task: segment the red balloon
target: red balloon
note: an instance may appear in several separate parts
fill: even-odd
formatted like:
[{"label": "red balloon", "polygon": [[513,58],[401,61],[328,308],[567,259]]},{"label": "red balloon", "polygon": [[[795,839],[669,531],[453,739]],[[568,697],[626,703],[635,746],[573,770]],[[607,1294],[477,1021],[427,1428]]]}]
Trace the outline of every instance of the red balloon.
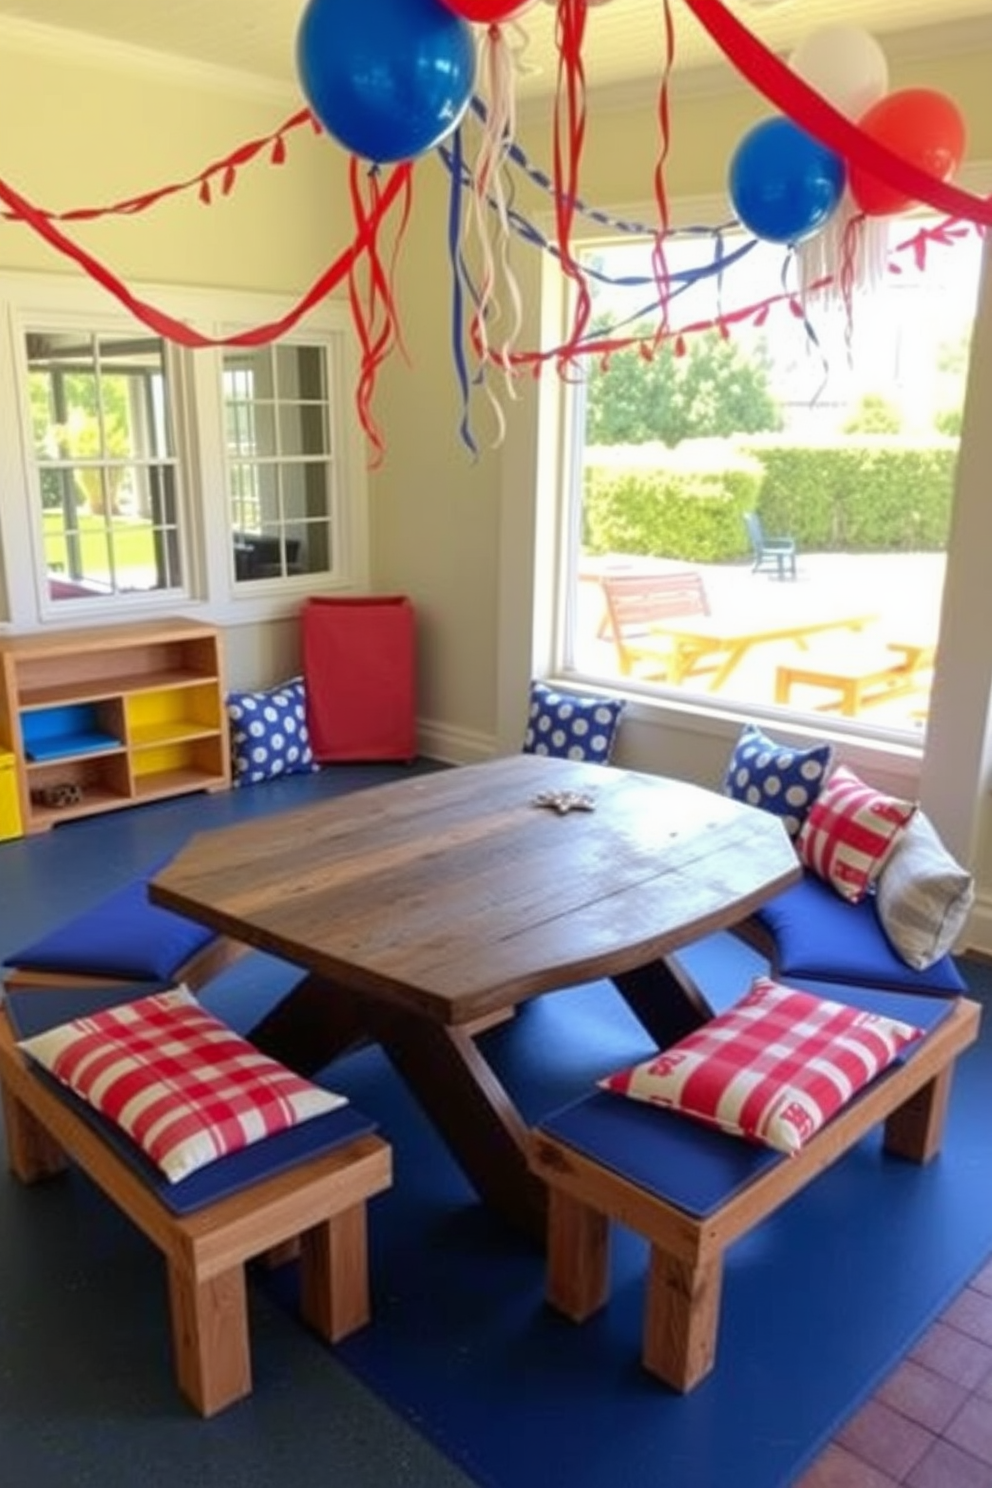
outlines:
[{"label": "red balloon", "polygon": [[[872,138],[887,147],[906,161],[943,181],[950,179],[961,163],[965,146],[965,127],[961,114],[952,100],[938,91],[924,88],[910,88],[887,94],[869,109],[858,121],[859,127]],[[849,189],[856,204],[867,216],[897,215],[914,201],[898,189],[852,164],[849,171]]]},{"label": "red balloon", "polygon": [[533,0],[443,0],[444,7],[468,21],[485,25],[496,24],[513,18],[529,7]]}]

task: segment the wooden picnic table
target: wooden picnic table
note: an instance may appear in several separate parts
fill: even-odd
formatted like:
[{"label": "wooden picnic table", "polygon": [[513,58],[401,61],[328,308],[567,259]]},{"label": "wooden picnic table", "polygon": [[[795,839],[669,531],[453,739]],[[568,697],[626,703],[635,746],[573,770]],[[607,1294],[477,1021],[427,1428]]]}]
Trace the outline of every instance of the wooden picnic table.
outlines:
[{"label": "wooden picnic table", "polygon": [[[526,1168],[527,1123],[472,1034],[481,1018],[598,977],[608,977],[659,1048],[711,1017],[710,1005],[672,953],[717,930],[734,926],[799,876],[797,856],[778,818],[689,783],[588,763],[523,754],[389,784],[195,837],[150,881],[150,899],[301,967],[306,974],[250,1035],[267,1053],[308,1074],[366,1037],[379,1042],[483,1198],[523,1228],[543,1236],[544,1186]],[[558,812],[537,803],[545,792],[587,795],[594,809]]]},{"label": "wooden picnic table", "polygon": [[665,656],[667,680],[678,685],[709,663],[713,666],[708,685],[710,691],[719,690],[749,653],[756,647],[775,642],[794,641],[804,650],[809,637],[834,630],[859,631],[878,620],[877,614],[834,612],[791,618],[780,616],[758,620],[742,615],[738,617],[709,615],[679,617],[651,625],[650,636],[666,643],[658,651]]},{"label": "wooden picnic table", "polygon": [[800,662],[780,664],[776,670],[775,702],[789,706],[793,687],[800,686],[828,689],[833,695],[818,706],[820,711],[835,711],[846,717],[853,717],[867,707],[903,696],[923,687],[925,673],[933,666],[935,651],[933,643],[906,640],[887,642],[884,648],[832,657],[807,658]]}]

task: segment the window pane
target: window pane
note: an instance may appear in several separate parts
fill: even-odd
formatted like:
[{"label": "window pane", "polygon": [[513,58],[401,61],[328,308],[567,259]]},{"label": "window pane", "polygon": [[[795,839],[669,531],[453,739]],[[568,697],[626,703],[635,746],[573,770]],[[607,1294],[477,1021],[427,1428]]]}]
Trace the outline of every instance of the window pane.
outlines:
[{"label": "window pane", "polygon": [[61,601],[182,587],[177,481],[164,344],[156,338],[70,332],[30,331],[26,337],[31,418],[41,504],[42,544],[47,563],[49,597]]},{"label": "window pane", "polygon": [[225,354],[223,377],[235,580],[285,579],[300,573],[327,572],[330,566],[332,505],[329,396],[326,349],[322,346],[280,345],[266,355]]},{"label": "window pane", "polygon": [[280,451],[285,456],[324,454],[328,453],[325,411],[322,405],[290,404],[281,406],[279,415]]},{"label": "window pane", "polygon": [[[788,260],[781,248],[724,235],[724,257],[741,252],[733,267],[712,274],[713,242],[674,239],[668,257],[671,329],[702,323],[713,328],[652,345],[657,323],[649,244],[628,242],[595,249],[597,330],[603,338],[642,336],[652,355],[620,348],[590,368],[577,402],[584,431],[571,520],[578,557],[568,600],[559,665],[564,671],[694,696],[695,701],[857,718],[859,724],[917,734],[924,726],[938,628],[965,378],[980,266],[978,234],[928,254],[922,272],[912,251],[891,254],[901,271],[850,302],[816,296],[759,312],[763,302],[781,298]],[[894,248],[924,224],[889,223]],[[744,519],[751,513],[761,524],[756,540]],[[639,605],[619,610],[639,587]]]},{"label": "window pane", "polygon": [[328,395],[325,373],[325,360],[321,348],[311,347],[282,346],[276,348],[276,360],[279,394],[280,398],[288,400],[294,399],[326,403]]},{"label": "window pane", "polygon": [[259,348],[252,350],[237,349],[225,353],[224,361],[225,379],[233,377],[235,385],[235,396],[248,400],[263,399],[271,400],[275,395],[272,354],[270,348]]}]

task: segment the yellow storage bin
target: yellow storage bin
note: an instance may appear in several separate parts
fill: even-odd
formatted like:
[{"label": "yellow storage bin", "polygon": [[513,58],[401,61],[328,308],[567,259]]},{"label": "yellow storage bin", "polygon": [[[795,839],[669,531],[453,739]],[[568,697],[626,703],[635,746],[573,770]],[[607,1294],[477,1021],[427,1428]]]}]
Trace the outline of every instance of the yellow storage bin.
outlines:
[{"label": "yellow storage bin", "polygon": [[0,841],[18,838],[23,834],[15,772],[15,756],[8,752],[0,751]]}]

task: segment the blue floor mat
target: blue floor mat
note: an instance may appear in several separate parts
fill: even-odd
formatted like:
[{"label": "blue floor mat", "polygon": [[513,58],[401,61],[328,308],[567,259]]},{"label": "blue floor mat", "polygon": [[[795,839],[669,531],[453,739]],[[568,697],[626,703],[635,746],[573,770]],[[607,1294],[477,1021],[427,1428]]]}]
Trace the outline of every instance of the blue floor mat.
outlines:
[{"label": "blue floor mat", "polygon": [[[663,1488],[786,1488],[992,1251],[992,1149],[987,1135],[992,1114],[992,1034],[959,1061],[943,1154],[926,1169],[884,1156],[877,1132],[727,1253],[717,1370],[693,1392],[681,1397],[641,1370],[639,1352],[646,1246],[623,1230],[615,1233],[612,1300],[604,1311],[578,1328],[545,1308],[541,1255],[483,1209],[381,1053],[371,1049],[336,1063],[321,1077],[378,1119],[395,1146],[396,1186],[372,1205],[371,1229],[375,1306],[373,1325],[338,1347],[337,1357],[481,1484],[494,1488],[544,1488],[550,1480],[584,1488],[638,1482]],[[530,1120],[586,1091],[597,1076],[645,1053],[645,1035],[607,984],[598,983],[539,1000],[485,1039],[489,1057]],[[688,962],[718,1004],[739,994],[756,965],[752,954],[722,935],[693,950]],[[292,1270],[270,1281],[279,1300],[293,1301]]]}]

